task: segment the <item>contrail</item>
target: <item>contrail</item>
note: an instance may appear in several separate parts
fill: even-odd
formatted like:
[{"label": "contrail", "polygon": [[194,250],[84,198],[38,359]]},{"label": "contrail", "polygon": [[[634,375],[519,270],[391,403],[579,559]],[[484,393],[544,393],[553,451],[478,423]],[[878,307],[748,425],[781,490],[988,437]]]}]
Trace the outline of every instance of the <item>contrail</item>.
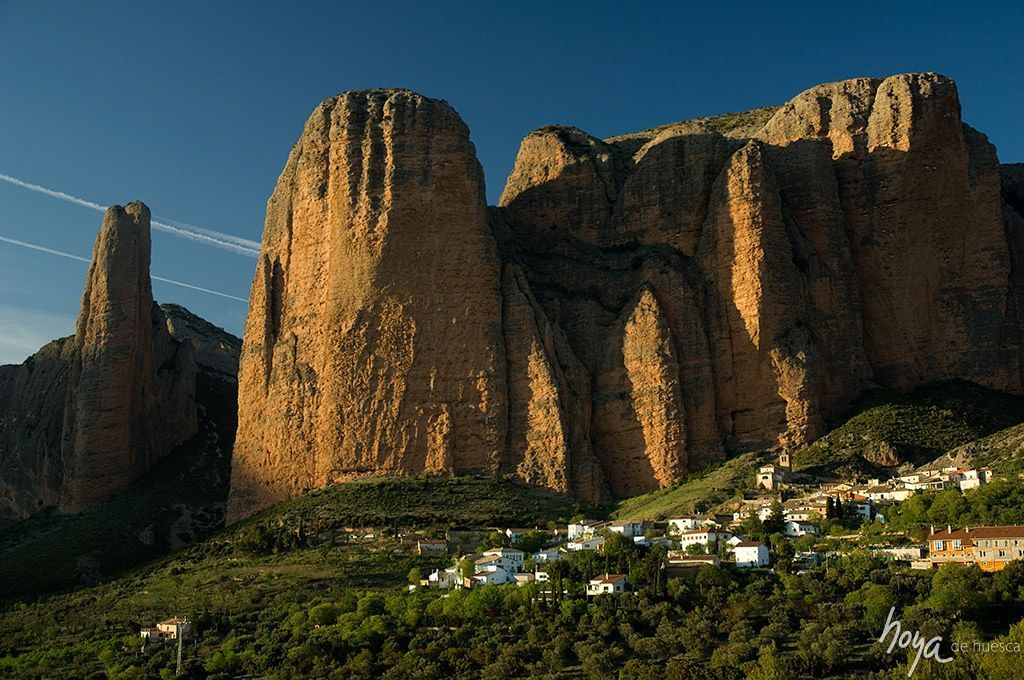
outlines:
[{"label": "contrail", "polygon": [[[154,229],[202,243],[206,243],[236,253],[252,257],[258,256],[260,249],[260,243],[239,237],[164,218],[153,218],[151,224]],[[30,183],[12,176],[0,173],[0,180],[20,187],[74,204],[101,212],[105,212],[107,208],[100,204],[56,190]]]},{"label": "contrail", "polygon": [[[0,236],[0,241],[13,245],[49,254],[87,263],[91,263],[91,259],[39,245],[2,236]],[[203,292],[222,297],[243,302],[248,302],[248,299],[187,283],[154,275],[150,275],[152,279],[190,289]]]}]

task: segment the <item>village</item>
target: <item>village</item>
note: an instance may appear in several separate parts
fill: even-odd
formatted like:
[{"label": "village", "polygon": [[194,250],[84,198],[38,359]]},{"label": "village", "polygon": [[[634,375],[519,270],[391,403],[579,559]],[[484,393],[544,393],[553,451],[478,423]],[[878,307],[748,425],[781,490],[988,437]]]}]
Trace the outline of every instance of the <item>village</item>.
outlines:
[{"label": "village", "polygon": [[[752,491],[744,493],[734,510],[657,519],[619,519],[607,521],[579,518],[565,525],[449,531],[444,538],[416,538],[417,554],[451,560],[409,586],[410,590],[421,588],[461,589],[490,585],[549,583],[553,564],[589,552],[602,555],[609,541],[629,541],[642,550],[659,546],[666,552],[665,567],[669,576],[692,577],[700,568],[771,569],[781,546],[771,544],[772,538],[793,543],[787,552],[790,569],[808,571],[826,560],[841,558],[841,551],[816,549],[823,520],[843,518],[850,527],[887,522],[882,510],[903,502],[920,492],[956,488],[965,493],[991,482],[995,473],[987,467],[977,469],[952,466],[895,473],[888,479],[870,479],[865,483],[846,481],[823,484],[793,473],[790,456],[782,452],[777,462],[759,467]],[[1024,526],[931,529],[927,542],[908,545],[870,547],[877,556],[917,569],[932,569],[949,562],[976,564],[983,571],[997,571],[1014,559],[1024,559]],[[606,573],[596,575],[585,586],[586,597],[630,592],[629,575]],[[842,538],[857,538],[856,530]]]}]

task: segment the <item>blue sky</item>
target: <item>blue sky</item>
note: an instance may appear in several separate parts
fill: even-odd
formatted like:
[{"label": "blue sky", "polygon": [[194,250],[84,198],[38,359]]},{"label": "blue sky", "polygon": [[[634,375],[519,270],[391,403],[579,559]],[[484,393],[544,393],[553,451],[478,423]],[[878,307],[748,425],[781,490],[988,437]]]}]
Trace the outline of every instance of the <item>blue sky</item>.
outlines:
[{"label": "blue sky", "polygon": [[[170,2],[0,0],[0,173],[101,204],[144,200],[158,216],[258,242],[266,201],[309,112],[322,99],[348,89],[398,85],[449,101],[468,123],[487,177],[489,202],[496,202],[522,136],[540,125],[566,122],[603,137],[687,118],[780,103],[814,84],[851,77],[931,69],[958,79],[965,120],[989,135],[1004,162],[1024,161],[1020,118],[1024,103],[1021,45],[1024,3],[798,3],[762,8],[756,3],[647,3],[624,10],[615,3],[368,3]],[[20,361],[50,338],[72,332],[86,269],[85,263],[0,241],[0,363]],[[87,258],[102,216],[96,211],[0,181],[0,236]],[[254,258],[157,230],[153,238],[153,274],[243,298],[249,294]],[[246,303],[157,281],[153,289],[158,300],[177,302],[240,335]]]}]

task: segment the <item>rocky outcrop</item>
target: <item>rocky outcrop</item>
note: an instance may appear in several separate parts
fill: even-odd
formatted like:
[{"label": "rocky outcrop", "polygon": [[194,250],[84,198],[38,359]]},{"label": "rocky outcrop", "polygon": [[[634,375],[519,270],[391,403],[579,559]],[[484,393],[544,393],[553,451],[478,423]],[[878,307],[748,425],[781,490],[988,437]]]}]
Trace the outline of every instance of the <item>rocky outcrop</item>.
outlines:
[{"label": "rocky outcrop", "polygon": [[671,331],[652,291],[646,287],[626,310],[617,333],[620,341],[609,345],[601,369],[595,376],[593,428],[598,455],[604,469],[615,472],[608,477],[614,496],[634,495],[670,484],[687,470],[687,438],[685,412],[680,389],[680,372]]},{"label": "rocky outcrop", "polygon": [[605,497],[607,488],[600,466],[592,453],[589,433],[590,415],[589,379],[560,330],[549,322],[533,296],[518,266],[506,266],[503,278],[503,327],[506,348],[508,387],[508,441],[505,470],[525,481],[557,490],[571,492],[583,499],[595,501]]},{"label": "rocky outcrop", "polygon": [[397,89],[347,93],[323,102],[310,117],[269,202],[262,251],[252,289],[240,371],[240,413],[228,514],[232,519],[301,491],[366,474],[439,471],[498,473],[508,431],[499,257],[487,227],[483,177],[464,123],[446,103]]},{"label": "rocky outcrop", "polygon": [[840,203],[860,289],[864,347],[875,377],[884,383],[903,387],[950,377],[964,377],[998,389],[1018,389],[1020,382],[1017,356],[1005,346],[1011,331],[1005,324],[1009,255],[1001,212],[998,165],[995,152],[984,136],[961,123],[956,84],[942,76],[926,73],[895,76],[883,80],[863,79],[812,88],[785,105],[766,125],[762,138],[768,143],[783,146],[811,138],[832,145]]},{"label": "rocky outcrop", "polygon": [[0,367],[0,506],[5,517],[23,517],[45,506],[72,512],[101,503],[125,487],[178,444],[196,432],[195,382],[195,354],[191,344],[175,341],[167,331],[163,312],[153,302],[149,272],[150,246],[150,213],[144,204],[136,203],[109,208],[95,245],[74,336],[49,344],[21,365]]},{"label": "rocky outcrop", "polygon": [[191,344],[195,352],[197,366],[226,381],[237,382],[238,367],[241,348],[241,340],[177,304],[163,303],[159,305],[165,319],[168,333],[177,341]]},{"label": "rocky outcrop", "polygon": [[962,378],[1007,391],[1021,391],[1024,236],[1016,169],[1000,167],[985,137],[962,123],[955,84],[937,74],[910,74],[881,79],[864,78],[817,86],[781,106],[680,123],[602,140],[573,127],[547,126],[525,137],[497,208],[484,213],[482,180],[465,127],[448,105],[404,91],[353,92],[326,101],[312,115],[272,195],[253,292],[241,366],[241,408],[231,505],[232,520],[308,488],[364,474],[498,472],[591,500],[650,491],[738,450],[770,446],[794,449],[816,438],[868,386],[908,387],[934,380]]}]

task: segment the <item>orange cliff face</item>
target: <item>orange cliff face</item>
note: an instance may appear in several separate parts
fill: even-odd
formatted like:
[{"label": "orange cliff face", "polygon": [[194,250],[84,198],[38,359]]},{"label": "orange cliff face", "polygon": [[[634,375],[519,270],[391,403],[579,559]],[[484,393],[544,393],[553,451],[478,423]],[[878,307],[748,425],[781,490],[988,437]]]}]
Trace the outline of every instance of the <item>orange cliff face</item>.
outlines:
[{"label": "orange cliff face", "polygon": [[[1001,196],[999,164],[985,138],[962,123],[954,82],[932,73],[819,85],[776,109],[682,123],[602,141],[574,128],[547,127],[526,136],[497,208],[485,209],[482,176],[466,127],[449,105],[401,90],[350,92],[328,100],[312,113],[270,200],[261,256],[253,286],[240,375],[240,419],[228,513],[230,521],[300,492],[360,475],[475,472],[511,474],[533,484],[591,500],[647,492],[740,449],[777,445],[792,448],[812,440],[869,385],[905,387],[939,379],[961,378],[1009,391],[1020,391],[1020,216]],[[1004,173],[1003,186],[1017,186],[1014,173]]]},{"label": "orange cliff face", "polygon": [[239,416],[228,513],[231,520],[298,493],[362,475],[413,472],[499,472],[506,446],[508,412],[498,250],[487,227],[483,175],[464,123],[446,103],[401,90],[349,92],[322,103],[310,117],[269,202],[262,251],[253,285],[240,369]]}]

